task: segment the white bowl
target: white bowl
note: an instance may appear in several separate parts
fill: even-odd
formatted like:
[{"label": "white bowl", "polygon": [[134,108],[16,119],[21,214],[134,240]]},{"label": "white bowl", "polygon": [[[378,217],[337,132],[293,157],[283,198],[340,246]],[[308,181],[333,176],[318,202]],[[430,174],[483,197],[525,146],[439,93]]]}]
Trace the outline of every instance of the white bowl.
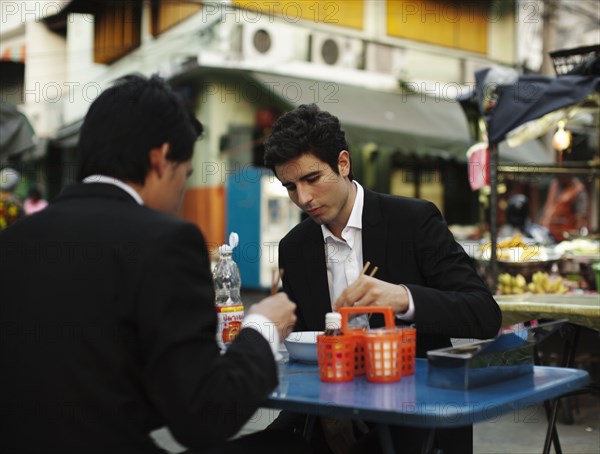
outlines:
[{"label": "white bowl", "polygon": [[306,363],[312,363],[314,364],[318,362],[317,349],[317,336],[324,333],[321,331],[303,331],[290,333],[284,341],[286,347],[291,358],[298,361]]}]

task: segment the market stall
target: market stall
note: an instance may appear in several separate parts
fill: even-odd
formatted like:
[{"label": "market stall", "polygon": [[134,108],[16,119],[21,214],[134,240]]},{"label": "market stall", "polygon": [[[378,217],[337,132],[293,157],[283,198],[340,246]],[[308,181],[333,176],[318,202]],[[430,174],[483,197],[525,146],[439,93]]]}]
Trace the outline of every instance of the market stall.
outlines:
[{"label": "market stall", "polygon": [[[563,162],[563,153],[569,152],[570,140],[569,124],[578,121],[585,115],[592,119],[593,134],[598,135],[598,121],[600,109],[600,74],[581,75],[571,74],[554,78],[536,75],[517,76],[505,84],[485,85],[489,69],[477,73],[478,87],[478,102],[487,130],[489,145],[489,173],[490,237],[476,258],[485,265],[489,284],[497,293],[510,294],[533,293],[561,293],[597,290],[591,264],[600,261],[600,245],[598,233],[598,212],[593,208],[599,202],[598,189],[600,170],[600,153],[596,141],[593,159],[579,162]],[[541,176],[576,175],[593,180],[591,202],[593,221],[590,228],[566,232],[564,240],[557,245],[517,235],[500,237],[497,214],[499,181],[514,178],[533,178]],[[501,143],[513,147],[556,130],[553,145],[557,153],[555,163],[508,164],[499,162],[499,147]]]}]

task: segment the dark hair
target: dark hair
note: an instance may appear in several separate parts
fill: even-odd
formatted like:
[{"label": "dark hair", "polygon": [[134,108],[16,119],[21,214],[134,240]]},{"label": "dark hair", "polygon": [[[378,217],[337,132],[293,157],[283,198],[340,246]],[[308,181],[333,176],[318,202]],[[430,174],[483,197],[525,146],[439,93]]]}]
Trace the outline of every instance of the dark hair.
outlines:
[{"label": "dark hair", "polygon": [[[348,146],[338,118],[328,112],[320,110],[316,103],[315,104],[301,105],[296,109],[281,116],[274,124],[268,138],[265,142],[265,165],[273,170],[276,165],[284,164],[305,154],[312,154],[330,166],[332,170],[339,174],[338,165],[338,155],[343,150],[348,150]],[[353,175],[350,167],[349,179],[353,180]]]},{"label": "dark hair", "polygon": [[506,219],[509,224],[514,227],[524,228],[524,227],[529,214],[529,208],[528,199],[525,195],[521,194],[516,194],[511,197],[508,201],[506,211]]},{"label": "dark hair", "polygon": [[34,200],[39,200],[43,197],[42,196],[40,189],[36,186],[35,185],[31,187],[28,192],[28,197]]},{"label": "dark hair", "polygon": [[116,80],[113,86],[105,91],[92,103],[81,128],[78,148],[79,160],[78,178],[82,179],[90,175],[99,174],[110,176],[122,180],[143,184],[150,166],[149,151],[166,143],[171,144],[167,157],[170,161],[183,162],[192,158],[194,143],[203,130],[201,123],[186,109],[181,98],[158,76],[147,77],[131,74]]}]

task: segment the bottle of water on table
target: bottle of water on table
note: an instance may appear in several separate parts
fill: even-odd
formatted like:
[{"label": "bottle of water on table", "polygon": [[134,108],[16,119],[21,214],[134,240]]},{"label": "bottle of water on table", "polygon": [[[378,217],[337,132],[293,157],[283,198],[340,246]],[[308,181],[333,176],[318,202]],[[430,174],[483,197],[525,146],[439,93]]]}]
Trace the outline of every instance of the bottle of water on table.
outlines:
[{"label": "bottle of water on table", "polygon": [[229,239],[229,244],[225,244],[219,247],[219,259],[213,271],[213,278],[215,289],[215,304],[218,316],[217,339],[217,343],[222,351],[227,348],[239,333],[244,316],[244,308],[240,297],[241,279],[239,270],[237,265],[232,258],[233,249],[237,246],[239,239],[237,233],[231,232]]}]

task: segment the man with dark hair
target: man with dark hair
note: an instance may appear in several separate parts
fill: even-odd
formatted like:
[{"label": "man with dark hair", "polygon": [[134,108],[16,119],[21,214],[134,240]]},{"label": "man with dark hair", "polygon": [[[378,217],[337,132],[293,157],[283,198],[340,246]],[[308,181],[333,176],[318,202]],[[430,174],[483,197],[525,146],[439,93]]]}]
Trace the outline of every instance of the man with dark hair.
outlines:
[{"label": "man with dark hair", "polygon": [[[169,214],[179,210],[187,178],[192,171],[193,146],[203,127],[188,113],[179,97],[158,77],[127,76],[102,93],[91,106],[80,131],[81,182],[68,187],[44,210],[13,225],[0,234],[0,275],[4,281],[1,300],[2,324],[0,396],[1,408],[0,451],[7,453],[58,453],[65,454],[162,453],[148,433],[166,424],[180,444],[202,452],[272,452],[283,443],[275,434],[260,433],[227,442],[245,423],[277,384],[276,347],[287,326],[295,323],[294,306],[282,292],[251,307],[238,336],[223,355],[216,344],[217,315],[214,306],[214,290],[205,241],[197,227]],[[36,276],[36,286],[29,284],[32,275]]]},{"label": "man with dark hair", "polygon": [[[281,240],[279,250],[279,266],[285,270],[283,289],[297,304],[295,331],[323,330],[326,313],[344,306],[390,306],[395,310],[398,325],[415,323],[417,330],[417,356],[424,357],[428,350],[451,346],[450,338],[489,338],[497,335],[501,322],[501,313],[490,292],[473,268],[468,256],[455,241],[439,211],[432,203],[422,200],[379,194],[364,188],[352,178],[350,154],[338,118],[313,105],[303,105],[283,115],[274,125],[265,145],[265,164],[273,170],[294,203],[310,217],[293,229]],[[438,447],[446,454],[452,452],[463,454],[472,450],[472,429],[468,427],[454,430],[440,430],[436,431]],[[408,452],[418,452],[424,432],[413,428],[406,429],[397,427],[393,431],[394,443]],[[284,414],[271,427],[298,429],[297,418]],[[361,275],[361,268],[368,261],[379,269],[376,277]],[[373,327],[383,326],[383,321],[377,314],[367,321]]]}]

